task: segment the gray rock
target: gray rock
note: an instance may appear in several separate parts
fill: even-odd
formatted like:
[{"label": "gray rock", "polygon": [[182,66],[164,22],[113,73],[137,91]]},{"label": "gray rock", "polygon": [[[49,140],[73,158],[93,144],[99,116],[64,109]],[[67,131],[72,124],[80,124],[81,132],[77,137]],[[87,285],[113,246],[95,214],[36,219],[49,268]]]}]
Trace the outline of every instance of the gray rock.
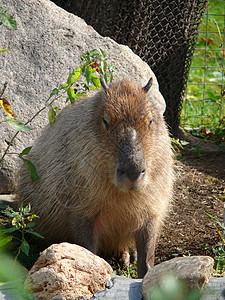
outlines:
[{"label": "gray rock", "polygon": [[[97,48],[101,48],[106,52],[108,60],[108,65],[115,65],[114,78],[129,76],[145,85],[150,77],[153,76],[153,86],[151,90],[152,96],[160,98],[163,106],[164,100],[158,90],[158,84],[153,73],[147,64],[145,63],[126,46],[119,45],[111,39],[100,36],[92,27],[87,25],[82,19],[69,13],[58,7],[49,0],[25,0],[21,1],[13,0],[8,0],[5,7],[10,10],[17,22],[18,26],[17,31],[12,31],[3,26],[0,27],[1,37],[0,48],[6,48],[10,45],[10,52],[1,52],[0,57],[0,68],[1,72],[0,81],[0,90],[2,89],[5,82],[8,81],[8,86],[3,96],[11,103],[12,111],[18,116],[18,120],[25,122],[41,108],[45,105],[45,102],[48,98],[52,89],[61,84],[65,83],[70,69],[76,69],[80,64],[80,57],[85,51]],[[47,115],[48,111],[44,110],[32,123],[31,126],[34,130],[24,133],[20,133],[15,140],[11,149],[11,154],[6,156],[0,171],[0,193],[7,193],[14,190],[16,173],[18,166],[18,156],[14,153],[19,153],[26,147],[31,146],[33,141],[40,133],[41,129],[48,121]],[[7,146],[7,141],[10,141],[15,132],[7,123],[2,123],[1,128],[0,151],[0,158],[1,158]],[[5,114],[1,108],[0,113],[0,120],[5,119]],[[55,103],[57,106],[64,105],[64,99]]]},{"label": "gray rock", "polygon": [[159,285],[163,277],[168,274],[169,275],[171,274],[177,278],[182,279],[185,281],[189,288],[195,288],[200,289],[205,287],[208,283],[211,276],[212,271],[214,263],[214,261],[211,257],[205,256],[193,256],[191,257],[180,257],[169,260],[162,263],[153,267],[153,268],[149,269],[143,280],[142,285],[142,292],[144,299],[149,299],[149,293],[153,286]]},{"label": "gray rock", "polygon": [[202,295],[201,300],[224,300],[225,298],[225,278],[211,278],[203,296]]},{"label": "gray rock", "polygon": [[4,283],[0,284],[0,300],[25,300],[23,299],[29,300],[33,300],[37,299],[27,291],[21,288],[18,288],[18,283],[22,288],[23,282],[21,279],[19,283],[14,282]]},{"label": "gray rock", "polygon": [[90,299],[98,299],[98,300],[102,299],[113,300],[117,299],[124,300],[141,300],[142,298],[141,289],[141,285],[142,279],[131,279],[123,277],[117,276],[116,276],[111,279],[112,284],[111,289],[107,288],[103,291],[100,291],[94,294],[94,296]]}]

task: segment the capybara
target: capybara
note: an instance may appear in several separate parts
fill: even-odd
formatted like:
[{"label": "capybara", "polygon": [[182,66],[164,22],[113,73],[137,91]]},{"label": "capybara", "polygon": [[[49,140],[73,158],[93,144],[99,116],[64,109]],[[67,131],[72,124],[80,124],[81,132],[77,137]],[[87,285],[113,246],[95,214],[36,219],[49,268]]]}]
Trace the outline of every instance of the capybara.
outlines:
[{"label": "capybara", "polygon": [[139,277],[143,277],[150,266],[154,265],[154,255],[156,239],[161,225],[168,211],[171,200],[173,180],[173,162],[171,144],[166,125],[163,116],[164,106],[159,103],[151,91],[152,77],[144,88],[129,79],[124,79],[113,83],[108,87],[101,76],[102,89],[95,94],[74,105],[69,105],[60,112],[52,126],[47,126],[42,135],[36,140],[28,157],[36,167],[40,179],[36,182],[32,182],[26,167],[22,166],[19,172],[17,199],[18,203],[31,204],[32,211],[40,217],[36,222],[35,230],[44,236],[48,244],[61,242],[65,241],[78,244],[97,254],[104,253],[112,253],[128,247],[135,242],[137,251],[137,265]]}]

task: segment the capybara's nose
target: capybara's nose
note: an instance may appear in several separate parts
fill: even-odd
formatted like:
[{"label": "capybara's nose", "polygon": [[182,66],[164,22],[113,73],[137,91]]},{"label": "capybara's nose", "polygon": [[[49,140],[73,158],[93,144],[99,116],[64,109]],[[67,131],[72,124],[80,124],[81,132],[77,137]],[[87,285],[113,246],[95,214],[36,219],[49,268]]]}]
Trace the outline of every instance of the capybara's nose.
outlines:
[{"label": "capybara's nose", "polygon": [[134,164],[119,164],[117,168],[117,176],[118,176],[120,180],[128,180],[132,182],[138,181],[144,177],[146,173],[146,166],[144,162],[142,165],[137,165],[133,163]]}]

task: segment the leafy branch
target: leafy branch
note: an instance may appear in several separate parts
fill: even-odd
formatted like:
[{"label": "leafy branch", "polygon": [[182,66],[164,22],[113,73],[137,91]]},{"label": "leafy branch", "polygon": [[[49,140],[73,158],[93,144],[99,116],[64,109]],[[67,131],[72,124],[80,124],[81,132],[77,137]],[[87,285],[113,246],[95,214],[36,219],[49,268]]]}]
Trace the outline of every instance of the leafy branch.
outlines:
[{"label": "leafy branch", "polygon": [[[31,213],[31,208],[30,204],[25,207],[21,204],[18,210],[19,211],[14,211],[13,207],[7,206],[6,209],[1,211],[1,213],[5,215],[8,219],[8,228],[3,228],[1,231],[3,235],[3,237],[1,237],[0,244],[0,248],[4,247],[5,246],[10,243],[13,239],[19,242],[20,244],[17,253],[15,257],[15,261],[17,260],[21,252],[21,251],[27,256],[29,255],[30,247],[30,246],[26,239],[25,240],[25,235],[30,234],[34,235],[40,238],[44,238],[41,235],[34,231],[32,227],[35,225],[34,219],[39,217],[34,214]],[[20,235],[16,235],[16,233],[18,234]]]},{"label": "leafy branch", "polygon": [[[101,49],[94,49],[90,51],[86,51],[84,55],[81,56],[81,66],[74,71],[70,72],[68,77],[66,83],[62,84],[57,88],[54,88],[51,93],[44,106],[39,110],[25,123],[23,123],[16,119],[17,115],[12,112],[9,101],[2,97],[7,85],[6,82],[0,95],[0,104],[8,116],[3,122],[7,122],[9,126],[10,126],[17,131],[9,142],[7,147],[0,160],[0,166],[17,136],[21,132],[32,130],[28,125],[43,111],[49,107],[48,119],[51,126],[54,124],[56,118],[57,112],[61,108],[53,107],[53,103],[58,99],[66,95],[66,102],[70,101],[71,104],[74,104],[87,94],[87,92],[101,87],[100,78],[95,74],[98,73],[104,76],[106,82],[112,82],[114,69],[111,65],[110,68],[107,63],[106,53]],[[28,147],[18,155],[22,159],[31,173],[32,180],[36,181],[38,178],[34,165],[28,160],[22,157],[23,155],[27,155],[32,147]],[[81,75],[85,77],[85,81],[77,82]]]}]

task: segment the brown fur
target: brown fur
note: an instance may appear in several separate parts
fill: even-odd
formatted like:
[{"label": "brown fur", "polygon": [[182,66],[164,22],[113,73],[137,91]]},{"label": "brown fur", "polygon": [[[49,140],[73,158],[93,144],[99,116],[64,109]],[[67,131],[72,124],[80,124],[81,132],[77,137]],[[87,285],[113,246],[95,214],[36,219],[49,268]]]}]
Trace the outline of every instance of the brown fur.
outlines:
[{"label": "brown fur", "polygon": [[[48,126],[34,144],[29,158],[35,165],[40,178],[39,182],[33,183],[25,167],[21,167],[18,188],[17,199],[19,203],[31,203],[32,211],[40,217],[35,229],[45,237],[48,243],[67,241],[79,244],[96,253],[116,251],[128,247],[135,238],[138,255],[138,270],[139,276],[143,276],[149,266],[153,265],[155,243],[158,231],[168,211],[168,207],[171,200],[173,177],[171,144],[163,117],[158,107],[139,85],[135,85],[129,78],[112,84],[107,91],[101,90],[93,96],[75,105],[71,105],[62,110],[52,127]],[[130,152],[129,161],[140,161],[146,165],[146,174],[140,179],[132,181],[115,176],[119,159],[123,162],[126,146]],[[147,127],[152,119],[151,128]]]}]

